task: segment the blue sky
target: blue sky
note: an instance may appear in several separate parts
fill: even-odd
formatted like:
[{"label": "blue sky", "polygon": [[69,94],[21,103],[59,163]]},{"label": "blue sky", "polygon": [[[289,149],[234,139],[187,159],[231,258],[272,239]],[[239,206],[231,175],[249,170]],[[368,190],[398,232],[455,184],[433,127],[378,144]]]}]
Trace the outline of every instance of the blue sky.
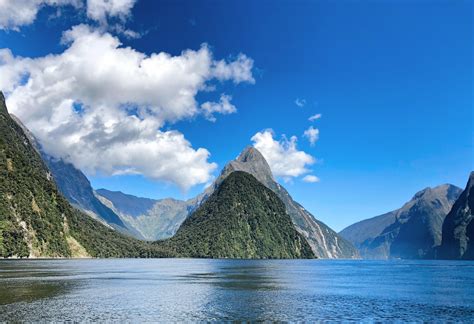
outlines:
[{"label": "blue sky", "polygon": [[[316,158],[317,162],[309,167],[321,181],[317,183],[304,183],[301,176],[285,181],[280,179],[292,196],[321,220],[338,231],[356,221],[398,208],[416,192],[428,186],[450,183],[463,187],[473,166],[473,10],[471,1],[295,1],[149,1],[139,0],[123,25],[144,35],[134,40],[117,34],[124,45],[146,54],[161,52],[179,55],[186,49],[199,50],[202,43],[207,43],[215,58],[233,60],[240,52],[252,59],[254,84],[213,81],[218,91],[232,96],[232,103],[237,109],[236,113],[218,116],[215,123],[199,116],[166,124],[163,128],[181,131],[194,148],[205,147],[211,154],[209,161],[217,163],[216,176],[227,161],[235,158],[257,132],[272,128],[276,140],[283,135],[298,137],[297,148]],[[38,58],[53,53],[62,53],[68,45],[60,44],[62,32],[82,23],[97,26],[97,22],[90,21],[81,10],[70,7],[61,8],[60,18],[51,17],[59,9],[46,7],[40,10],[35,22],[21,27],[19,31],[0,29],[0,48],[9,48],[15,56]],[[148,179],[139,175],[109,176],[96,174],[89,177],[95,188],[105,188],[153,198],[169,197],[191,198],[202,190],[203,185],[196,185],[185,192],[173,184]],[[319,139],[313,147],[302,134],[311,125],[320,130]],[[195,97],[199,103],[216,98],[216,94],[201,92]],[[320,119],[310,123],[307,118],[318,113],[323,114]],[[305,100],[303,108],[294,104],[297,99]]]}]

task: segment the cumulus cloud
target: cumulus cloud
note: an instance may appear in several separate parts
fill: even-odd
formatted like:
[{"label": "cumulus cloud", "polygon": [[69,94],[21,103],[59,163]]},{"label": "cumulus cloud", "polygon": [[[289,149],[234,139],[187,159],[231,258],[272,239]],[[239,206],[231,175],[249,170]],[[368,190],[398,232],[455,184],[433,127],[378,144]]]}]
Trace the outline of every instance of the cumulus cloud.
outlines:
[{"label": "cumulus cloud", "polygon": [[240,53],[234,61],[229,62],[222,60],[215,62],[213,72],[214,77],[221,81],[233,80],[235,84],[236,83],[245,82],[251,83],[255,83],[252,73],[253,64],[253,60],[244,54]]},{"label": "cumulus cloud", "polygon": [[313,175],[307,175],[301,179],[305,182],[310,183],[316,183],[320,181],[320,180],[317,176]]},{"label": "cumulus cloud", "polygon": [[136,0],[87,0],[87,16],[90,18],[103,24],[107,24],[107,19],[112,17],[121,19],[122,20],[126,20],[130,16],[131,12]]},{"label": "cumulus cloud", "polygon": [[314,145],[319,138],[319,129],[313,128],[315,127],[311,126],[306,130],[305,130],[303,135],[307,138],[311,145],[311,146],[315,146]]},{"label": "cumulus cloud", "polygon": [[210,121],[214,122],[217,120],[213,113],[227,114],[231,114],[237,111],[236,107],[230,102],[233,97],[223,94],[222,94],[220,98],[219,102],[206,102],[201,105],[201,108],[205,117]]},{"label": "cumulus cloud", "polygon": [[274,175],[288,179],[308,173],[310,171],[307,167],[315,163],[315,158],[308,154],[297,149],[297,136],[293,136],[288,140],[284,135],[280,141],[274,139],[274,134],[272,130],[265,130],[257,133],[250,139],[253,141],[253,146],[261,152],[269,164]]},{"label": "cumulus cloud", "polygon": [[[23,121],[39,139],[47,152],[53,156],[63,158],[89,173],[100,172],[107,174],[141,174],[149,178],[172,182],[184,189],[210,180],[211,174],[217,165],[208,162],[209,152],[204,148],[194,149],[181,133],[174,131],[162,131],[165,125],[200,114],[202,110],[194,97],[207,88],[207,83],[215,79],[235,82],[252,82],[250,58],[227,62],[215,60],[208,46],[203,45],[197,50],[185,50],[180,55],[174,56],[163,52],[147,55],[128,47],[122,47],[120,41],[108,33],[103,33],[80,24],[63,34],[63,42],[67,47],[63,53],[36,58],[25,58],[14,56],[9,49],[0,49],[0,89],[6,92],[8,108]],[[223,95],[219,103],[209,104],[209,114],[229,113],[236,109],[230,102],[230,97]],[[248,71],[247,78],[242,78],[242,70]],[[230,71],[223,78],[222,70]],[[238,69],[239,62],[245,66]]]},{"label": "cumulus cloud", "polygon": [[308,118],[308,120],[312,122],[321,118],[322,116],[323,115],[319,113],[314,115],[313,115]]},{"label": "cumulus cloud", "polygon": [[77,8],[82,7],[82,0],[0,0],[0,29],[4,30],[9,29],[18,31],[19,27],[33,23],[36,18],[38,11],[45,6],[60,6],[71,5]]},{"label": "cumulus cloud", "polygon": [[[108,19],[115,18],[124,21],[131,15],[131,11],[137,0],[0,0],[0,29],[4,30],[9,29],[18,31],[21,26],[32,24],[41,8],[48,6],[60,7],[70,5],[78,9],[86,7],[87,17],[90,19],[98,22],[102,25],[107,25]],[[140,34],[130,30],[124,29],[124,36],[136,37]]]},{"label": "cumulus cloud", "polygon": [[295,104],[299,107],[304,107],[306,105],[306,101],[307,100],[298,98],[295,100]]}]

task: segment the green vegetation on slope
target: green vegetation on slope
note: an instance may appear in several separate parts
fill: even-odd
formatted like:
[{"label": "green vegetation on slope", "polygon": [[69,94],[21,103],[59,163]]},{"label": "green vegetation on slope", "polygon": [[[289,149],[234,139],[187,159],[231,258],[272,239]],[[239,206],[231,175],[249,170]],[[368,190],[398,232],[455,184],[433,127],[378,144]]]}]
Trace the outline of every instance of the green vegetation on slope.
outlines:
[{"label": "green vegetation on slope", "polygon": [[245,172],[237,171],[230,174],[204,204],[195,211],[182,225],[174,237],[161,243],[179,256],[188,257],[237,258],[313,258],[314,254],[306,240],[298,233],[286,211],[283,203],[274,192],[267,188],[251,175]]},{"label": "green vegetation on slope", "polygon": [[155,257],[168,256],[159,245],[155,245],[129,238],[112,230],[72,207],[59,192],[48,170],[20,126],[12,120],[6,108],[4,98],[0,91],[0,257],[61,257],[82,256],[105,257]]}]

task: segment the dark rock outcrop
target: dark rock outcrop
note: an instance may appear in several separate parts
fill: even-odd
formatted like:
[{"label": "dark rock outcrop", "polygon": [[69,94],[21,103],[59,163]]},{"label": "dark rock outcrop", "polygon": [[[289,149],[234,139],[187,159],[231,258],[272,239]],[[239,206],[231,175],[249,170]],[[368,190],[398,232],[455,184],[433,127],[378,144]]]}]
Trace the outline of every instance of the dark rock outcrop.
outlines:
[{"label": "dark rock outcrop", "polygon": [[441,245],[436,252],[436,257],[442,259],[465,259],[474,260],[474,174],[472,171],[465,189],[460,196],[445,219],[442,230],[442,240]]}]

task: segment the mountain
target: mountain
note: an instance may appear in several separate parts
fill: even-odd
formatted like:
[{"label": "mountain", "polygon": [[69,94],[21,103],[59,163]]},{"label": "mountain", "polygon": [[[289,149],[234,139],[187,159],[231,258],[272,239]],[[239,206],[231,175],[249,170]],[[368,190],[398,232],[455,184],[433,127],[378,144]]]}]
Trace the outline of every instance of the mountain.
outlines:
[{"label": "mountain", "polygon": [[117,213],[124,222],[140,234],[140,237],[151,241],[165,239],[174,235],[182,223],[190,213],[190,206],[188,202],[169,198],[157,200],[137,197],[116,191],[111,191],[104,189],[100,189],[95,192],[100,201]]},{"label": "mountain", "polygon": [[51,174],[54,179],[59,190],[66,199],[75,207],[83,211],[92,217],[100,221],[104,224],[122,233],[139,238],[142,238],[137,231],[123,222],[118,215],[105,205],[96,197],[89,181],[84,174],[70,163],[63,160],[55,158],[49,155],[42,149],[41,145],[34,136],[22,123],[16,116],[11,115],[12,119],[21,127],[32,145],[40,155],[43,161],[51,172]]},{"label": "mountain", "polygon": [[248,173],[239,171],[234,171],[224,179],[220,185],[201,206],[196,209],[191,216],[187,218],[174,236],[163,243],[178,255],[185,257],[238,258],[313,258],[314,254],[304,237],[296,231],[283,203],[276,194],[258,181],[255,177]]},{"label": "mountain", "polygon": [[444,259],[465,259],[474,260],[474,186],[474,172],[471,172],[468,182],[465,189],[454,204],[451,210],[444,220],[442,231],[442,241],[441,245],[437,250],[437,258]]},{"label": "mountain", "polygon": [[443,221],[461,192],[461,189],[450,184],[446,184],[431,188],[427,188],[415,194],[411,200],[398,209],[385,214],[356,223],[342,230],[340,234],[355,245],[360,251],[363,258],[385,259],[390,258],[416,259],[429,257],[435,247],[441,243]]},{"label": "mountain", "polygon": [[299,204],[295,202],[286,190],[275,181],[268,163],[260,152],[250,145],[243,150],[235,160],[229,162],[223,169],[219,177],[203,193],[192,199],[184,201],[166,199],[160,200],[154,200],[154,206],[146,200],[125,194],[103,190],[97,190],[97,194],[101,196],[101,201],[119,214],[122,219],[139,231],[147,239],[151,240],[168,238],[174,235],[186,217],[204,203],[229,175],[235,171],[243,171],[253,175],[257,180],[270,189],[282,200],[296,228],[308,241],[316,256],[320,258],[358,258],[358,252],[351,244],[323,223],[317,220]]},{"label": "mountain", "polygon": [[253,147],[249,146],[243,150],[239,156],[233,161],[229,162],[224,168],[221,174],[212,186],[208,188],[203,195],[196,200],[202,200],[218,187],[228,175],[235,171],[243,171],[253,175],[259,181],[268,188],[272,190],[285,204],[286,210],[294,224],[298,232],[306,238],[314,253],[319,258],[359,258],[358,251],[347,240],[340,236],[326,225],[319,221],[299,204],[293,200],[285,188],[275,181],[270,168],[267,162],[261,153]]},{"label": "mountain", "polygon": [[87,256],[100,257],[128,257],[165,256],[169,255],[159,246],[139,241],[122,235],[98,222],[71,206],[59,191],[50,172],[37,151],[36,143],[31,142],[30,138],[8,113],[3,95],[0,91],[0,257],[83,257]]},{"label": "mountain", "polygon": [[119,210],[123,213],[129,215],[133,217],[137,217],[144,214],[153,207],[156,202],[156,200],[145,198],[138,197],[120,192],[121,191],[111,191],[104,189],[99,189],[95,192],[101,196],[112,202],[113,202],[115,208]]}]

